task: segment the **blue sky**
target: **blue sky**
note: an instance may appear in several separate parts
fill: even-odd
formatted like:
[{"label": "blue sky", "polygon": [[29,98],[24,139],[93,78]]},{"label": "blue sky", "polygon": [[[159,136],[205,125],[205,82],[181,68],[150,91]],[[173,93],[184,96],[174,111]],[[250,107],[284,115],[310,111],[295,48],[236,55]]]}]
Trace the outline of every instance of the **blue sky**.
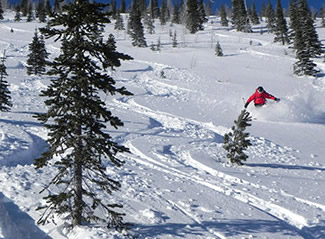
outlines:
[{"label": "blue sky", "polygon": [[[231,0],[210,0],[212,4],[213,8],[218,8],[223,4],[227,4],[230,8],[231,4]],[[307,3],[308,1],[310,7],[314,7],[314,8],[318,9],[322,6],[325,6],[325,0],[307,0]],[[253,1],[254,1],[257,8],[260,9],[261,5],[262,7],[263,2],[267,4],[268,0],[245,0],[247,1],[247,5],[250,6],[252,2]],[[288,8],[290,0],[282,0],[282,5],[284,8]],[[271,2],[275,7],[276,3],[276,0],[271,0]],[[126,0],[127,4],[128,4],[133,1],[131,0]],[[120,1],[121,0],[117,0],[119,6]],[[209,0],[204,0],[204,2],[207,2]],[[159,0],[158,0],[159,2],[161,1]],[[180,2],[180,0],[177,1]],[[176,0],[171,0],[174,1]]]}]

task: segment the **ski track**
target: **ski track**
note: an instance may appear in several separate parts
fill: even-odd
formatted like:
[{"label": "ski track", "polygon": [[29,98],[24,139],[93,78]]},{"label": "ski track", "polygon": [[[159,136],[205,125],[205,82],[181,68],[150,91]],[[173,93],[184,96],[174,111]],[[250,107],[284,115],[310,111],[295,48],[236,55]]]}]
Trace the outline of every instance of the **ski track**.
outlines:
[{"label": "ski track", "polygon": [[[315,209],[325,212],[325,205],[309,201],[283,191],[279,191],[257,183],[253,183],[224,173],[203,164],[192,157],[190,150],[179,147],[177,157],[178,167],[170,166],[166,166],[167,158],[163,163],[159,161],[165,157],[167,157],[156,152],[151,153],[159,159],[157,160],[146,154],[132,144],[132,140],[129,140],[126,145],[135,156],[130,158],[149,168],[157,170],[163,173],[199,184],[213,190],[217,193],[221,193],[227,196],[247,204],[281,221],[294,231],[301,235],[304,239],[310,239],[314,238],[313,233],[307,229],[312,226],[312,220],[275,203],[280,202],[285,205],[289,205],[293,203],[302,205],[297,207]],[[136,102],[135,99],[114,99],[111,104],[120,108],[130,110],[159,122],[163,131],[173,130],[193,136],[188,130],[194,127],[196,131],[201,131],[212,132],[220,137],[230,131],[226,127],[212,125],[214,123],[201,122],[157,110],[153,110]],[[155,96],[171,96],[180,101],[186,97],[186,89],[155,80],[146,73],[139,78],[137,83],[141,83],[149,92]],[[255,145],[251,153],[256,154],[266,153],[270,156],[279,161],[287,162],[297,160],[292,154],[293,150],[289,148],[280,146],[261,138],[252,138]],[[202,229],[219,238],[225,238],[217,232],[213,232],[201,225],[201,221],[181,206],[170,200],[166,202],[171,205],[194,222],[202,227]],[[206,179],[195,174],[183,171],[181,165],[185,169],[189,167],[193,168],[197,171],[205,172],[213,177]],[[163,65],[155,65],[151,63],[143,62],[151,66],[147,68],[156,73],[163,69],[170,68]],[[266,197],[272,192],[272,201],[256,196],[260,194]],[[286,155],[280,157],[276,154],[278,150]],[[257,192],[256,195],[249,193],[251,191]]]}]

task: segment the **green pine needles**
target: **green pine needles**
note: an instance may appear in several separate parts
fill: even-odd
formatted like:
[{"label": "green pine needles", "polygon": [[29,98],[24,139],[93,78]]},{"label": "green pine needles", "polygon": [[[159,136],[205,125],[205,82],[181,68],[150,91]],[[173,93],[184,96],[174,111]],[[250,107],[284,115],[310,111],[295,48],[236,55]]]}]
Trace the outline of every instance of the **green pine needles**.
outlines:
[{"label": "green pine needles", "polygon": [[54,78],[48,88],[42,92],[41,96],[46,97],[45,103],[48,108],[48,112],[36,116],[45,126],[48,130],[48,149],[35,162],[36,169],[51,165],[57,168],[57,173],[42,192],[49,192],[44,198],[47,204],[38,208],[44,210],[38,223],[44,224],[52,220],[57,215],[71,221],[71,226],[84,225],[91,223],[105,223],[107,227],[121,230],[127,226],[123,221],[124,214],[114,210],[123,206],[116,203],[110,196],[113,192],[119,189],[121,185],[118,180],[107,175],[106,167],[121,167],[124,162],[118,158],[119,154],[129,152],[129,149],[115,142],[105,129],[109,127],[117,128],[123,126],[123,122],[109,111],[100,94],[121,95],[133,95],[123,87],[115,87],[115,81],[108,73],[108,68],[120,67],[121,60],[132,60],[130,56],[116,51],[115,40],[111,34],[105,42],[103,34],[105,24],[111,23],[105,10],[108,5],[84,0],[77,0],[63,6],[62,13],[57,14],[49,22],[48,27],[39,29],[45,37],[61,41],[61,54],[47,64],[51,69],[46,73]]},{"label": "green pine needles", "polygon": [[251,146],[250,140],[248,139],[249,133],[245,132],[246,127],[251,126],[250,121],[252,121],[252,119],[249,112],[248,113],[245,109],[243,110],[242,110],[237,120],[233,122],[236,124],[232,127],[232,131],[224,135],[224,148],[228,153],[227,152],[227,157],[230,161],[231,163],[239,165],[243,165],[243,161],[245,161],[249,157],[245,154],[244,150],[245,150],[250,146]]},{"label": "green pine needles", "polygon": [[9,85],[5,78],[8,75],[6,71],[5,60],[6,60],[5,53],[4,51],[2,58],[1,56],[0,59],[0,111],[3,112],[9,112],[12,106],[11,98],[10,94],[11,94],[10,90],[8,89]]}]

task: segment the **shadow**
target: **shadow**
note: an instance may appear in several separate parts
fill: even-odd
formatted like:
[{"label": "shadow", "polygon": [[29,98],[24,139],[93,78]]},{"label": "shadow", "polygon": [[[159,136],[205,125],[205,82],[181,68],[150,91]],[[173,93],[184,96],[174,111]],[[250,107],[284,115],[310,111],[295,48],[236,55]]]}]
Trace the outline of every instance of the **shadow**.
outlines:
[{"label": "shadow", "polygon": [[[135,224],[136,229],[138,238],[144,238],[148,237],[159,238],[165,236],[170,236],[171,238],[178,237],[184,237],[184,235],[192,235],[193,238],[199,238],[206,236],[206,231],[214,231],[218,232],[222,234],[226,237],[234,237],[243,236],[248,234],[269,233],[277,233],[274,238],[281,235],[286,236],[298,237],[302,236],[306,239],[313,238],[311,234],[313,232],[302,231],[287,224],[279,220],[247,220],[220,220],[212,222],[208,222],[206,221],[199,224],[197,223],[190,224],[174,223],[170,223],[155,225],[147,225]],[[324,239],[324,234],[322,234],[322,235]]]},{"label": "shadow", "polygon": [[123,70],[123,72],[132,72],[130,73],[135,72],[142,72],[153,71],[153,68],[150,66],[147,67],[142,69],[128,70]]},{"label": "shadow", "polygon": [[11,120],[5,119],[0,119],[0,123],[1,122],[8,124],[11,124],[21,126],[39,126],[39,127],[43,126],[40,122],[26,121],[21,121],[15,120],[9,119]]},{"label": "shadow", "polygon": [[5,239],[51,239],[51,237],[41,230],[35,223],[34,219],[24,212],[20,210],[18,206],[0,192],[0,211],[1,215],[0,220],[0,226],[2,234]]},{"label": "shadow", "polygon": [[316,171],[314,170],[321,171],[325,171],[325,168],[315,167],[308,166],[294,165],[289,165],[273,164],[269,164],[251,163],[245,163],[245,166],[252,167],[272,168],[276,169],[280,169],[297,170],[303,170]]}]

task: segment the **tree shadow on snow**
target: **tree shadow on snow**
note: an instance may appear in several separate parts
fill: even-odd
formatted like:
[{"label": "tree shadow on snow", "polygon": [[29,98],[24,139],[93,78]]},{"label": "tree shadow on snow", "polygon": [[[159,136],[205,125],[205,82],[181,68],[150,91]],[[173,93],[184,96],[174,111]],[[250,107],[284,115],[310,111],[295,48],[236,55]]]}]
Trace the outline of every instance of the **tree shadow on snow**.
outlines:
[{"label": "tree shadow on snow", "polygon": [[5,239],[52,239],[36,225],[34,219],[32,218],[26,213],[20,210],[18,206],[0,192],[0,215],[1,213],[0,222],[0,226],[2,234]]},{"label": "tree shadow on snow", "polygon": [[296,165],[292,165],[274,164],[275,163],[271,164],[267,163],[268,164],[256,163],[245,163],[245,166],[252,167],[272,168],[277,169],[282,169],[295,170],[299,170],[320,171],[325,171],[325,168],[317,167],[308,166]]},{"label": "tree shadow on snow", "polygon": [[191,235],[192,238],[206,236],[207,232],[213,235],[213,231],[223,234],[225,237],[229,237],[242,235],[242,236],[250,234],[261,234],[266,233],[268,234],[277,233],[277,236],[281,235],[286,236],[297,236],[300,234],[305,234],[297,230],[280,221],[268,220],[257,220],[222,220],[215,222],[209,222],[205,221],[200,224],[197,223],[191,224],[171,223],[155,225],[142,225],[136,224],[135,226],[137,229],[137,235],[139,238],[152,237],[156,237],[158,238],[164,236],[179,237],[183,237],[186,235]]}]

